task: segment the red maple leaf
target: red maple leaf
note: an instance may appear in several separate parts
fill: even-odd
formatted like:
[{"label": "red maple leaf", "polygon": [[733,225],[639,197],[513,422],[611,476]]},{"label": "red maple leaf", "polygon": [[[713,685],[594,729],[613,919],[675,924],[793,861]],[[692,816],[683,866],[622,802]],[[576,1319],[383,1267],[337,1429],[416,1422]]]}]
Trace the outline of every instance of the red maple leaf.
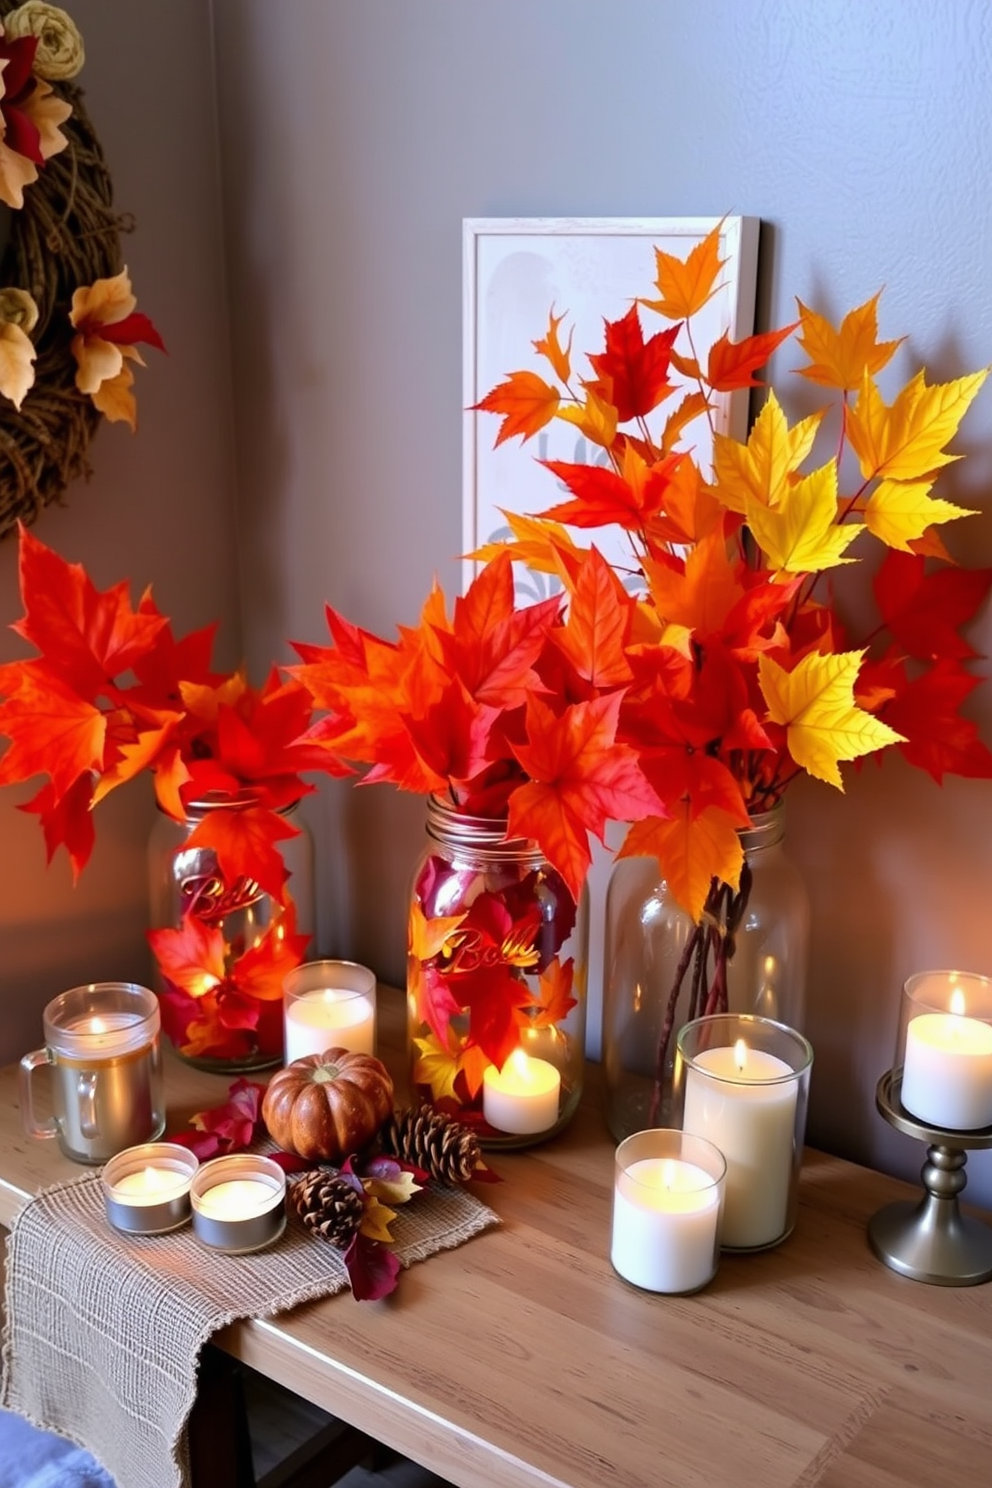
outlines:
[{"label": "red maple leaf", "polygon": [[572,492],[573,500],[557,504],[539,514],[541,519],[553,520],[585,529],[616,525],[633,532],[639,532],[663,510],[665,495],[673,474],[684,456],[676,453],[653,465],[642,483],[636,487],[623,476],[607,467],[550,460],[540,462]]},{"label": "red maple leaf", "polygon": [[992,778],[992,753],[979,737],[976,723],[959,715],[959,708],[981,679],[967,672],[953,659],[945,658],[916,678],[907,681],[895,697],[879,711],[885,723],[904,736],[905,742],[897,746],[909,762],[925,770],[940,784],[946,772],[973,778]]},{"label": "red maple leaf", "polygon": [[210,847],[214,851],[220,873],[228,885],[251,879],[278,901],[282,901],[288,873],[276,843],[299,835],[300,830],[274,811],[260,806],[248,806],[237,809],[217,808],[206,813],[189,834],[186,846]]},{"label": "red maple leaf", "polygon": [[974,657],[977,653],[959,633],[959,628],[971,620],[987,595],[992,581],[992,568],[962,569],[945,565],[927,573],[925,558],[889,549],[875,577],[873,587],[881,615],[895,639],[913,656],[922,660]]},{"label": "red maple leaf", "polygon": [[681,328],[681,323],[655,334],[645,343],[637,307],[635,303],[621,320],[605,323],[605,352],[588,358],[599,379],[594,386],[596,391],[615,407],[619,424],[648,414],[670,393],[672,385],[668,379],[672,348]]}]

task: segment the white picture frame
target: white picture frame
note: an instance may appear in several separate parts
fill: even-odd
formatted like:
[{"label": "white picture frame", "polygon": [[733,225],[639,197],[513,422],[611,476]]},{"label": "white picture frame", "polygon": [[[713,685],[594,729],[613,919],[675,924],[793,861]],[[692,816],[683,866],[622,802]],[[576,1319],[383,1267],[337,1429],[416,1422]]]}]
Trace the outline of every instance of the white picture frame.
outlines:
[{"label": "white picture frame", "polygon": [[[583,460],[582,445],[560,420],[530,441],[509,440],[495,448],[499,421],[493,414],[474,411],[474,406],[513,370],[528,368],[547,378],[547,365],[531,344],[547,331],[549,312],[567,313],[563,336],[574,326],[573,356],[603,349],[603,319],[619,320],[635,298],[651,297],[656,278],[655,247],[683,258],[720,223],[720,256],[725,262],[717,292],[694,320],[694,351],[700,360],[725,331],[737,342],[753,332],[760,219],[733,215],[725,218],[472,218],[463,220],[463,556],[472,553],[488,541],[511,535],[501,512],[534,513],[565,497],[538,459]],[[614,850],[624,832],[611,822],[605,848],[595,843],[588,883],[590,907],[587,1052],[595,1060],[601,1052],[605,901]],[[746,438],[749,400],[747,389],[714,397],[713,423],[716,431]],[[517,566],[516,587],[521,604],[544,598],[558,583]],[[708,423],[701,418],[683,434],[706,469],[713,444]],[[606,529],[574,534],[583,547],[593,540],[609,560],[613,557]],[[641,312],[645,337],[670,324],[651,312]],[[465,556],[462,585],[468,586],[479,565]]]},{"label": "white picture frame", "polygon": [[[724,332],[737,341],[752,333],[760,219],[732,215],[725,218],[470,218],[463,221],[463,551],[467,555],[495,537],[509,534],[501,511],[538,512],[559,500],[553,479],[537,460],[548,458],[582,463],[585,441],[559,420],[529,442],[512,439],[495,448],[498,418],[473,407],[514,369],[530,369],[547,378],[548,366],[532,345],[547,329],[549,312],[566,313],[562,336],[574,327],[573,356],[603,349],[603,321],[620,319],[635,298],[651,297],[656,277],[654,247],[683,258],[716,227],[720,226],[720,256],[725,262],[717,292],[694,320],[695,352],[701,359]],[[748,395],[747,390],[713,396],[715,429],[742,439],[747,433]],[[685,437],[705,466],[711,444],[709,427],[702,417],[686,429]],[[650,311],[641,311],[645,337],[670,324]],[[543,598],[542,582],[533,575],[521,600]],[[463,582],[469,583],[478,566],[466,558]],[[602,546],[604,532],[596,531],[596,544]]]}]

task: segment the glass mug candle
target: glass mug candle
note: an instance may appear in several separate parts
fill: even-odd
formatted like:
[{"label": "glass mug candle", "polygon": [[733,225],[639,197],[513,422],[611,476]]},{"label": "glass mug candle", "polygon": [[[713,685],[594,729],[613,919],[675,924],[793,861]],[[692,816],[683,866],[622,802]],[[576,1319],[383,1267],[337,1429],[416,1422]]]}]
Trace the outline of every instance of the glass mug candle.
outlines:
[{"label": "glass mug candle", "polygon": [[791,1233],[795,1220],[813,1052],[807,1040],[798,1032],[772,1020],[744,1014],[716,1014],[695,1019],[678,1033],[674,1086],[683,1131],[708,1139],[723,1153],[727,1163],[726,1190],[721,1229],[721,1248],[728,1250],[758,1250],[777,1245]]},{"label": "glass mug candle", "polygon": [[[44,1047],[25,1055],[20,1062],[22,1118],[28,1136],[57,1139],[65,1155],[78,1163],[101,1164],[125,1148],[157,1139],[165,1128],[165,1102],[160,1049],[160,1017],[157,997],[146,987],[122,981],[87,984],[64,992],[48,1004],[43,1012]],[[51,1067],[53,1119],[41,1123],[34,1110],[33,1074],[41,1066]]]},{"label": "glass mug candle", "polygon": [[619,1274],[634,1285],[659,1293],[682,1294],[701,1290],[715,1275],[720,1251],[720,1217],[727,1167],[723,1154],[710,1142],[678,1130],[655,1128],[630,1135],[616,1149],[611,1247],[611,1262]]},{"label": "glass mug candle", "polygon": [[321,1054],[333,1047],[374,1055],[376,1035],[376,977],[370,969],[350,961],[326,959],[302,964],[289,973],[284,982],[285,1064],[310,1054]]},{"label": "glass mug candle", "polygon": [[903,1069],[899,1095],[904,1108],[913,1116],[937,1130],[980,1130],[992,1126],[992,980],[981,975],[950,970],[920,972],[909,977],[904,985],[895,1064]]}]

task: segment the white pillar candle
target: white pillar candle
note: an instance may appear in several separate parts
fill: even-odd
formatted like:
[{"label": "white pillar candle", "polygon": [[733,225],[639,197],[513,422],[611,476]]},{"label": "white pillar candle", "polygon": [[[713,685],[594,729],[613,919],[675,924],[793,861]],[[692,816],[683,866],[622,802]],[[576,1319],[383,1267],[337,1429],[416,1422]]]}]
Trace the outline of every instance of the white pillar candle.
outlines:
[{"label": "white pillar candle", "polygon": [[557,1068],[547,1061],[530,1057],[520,1049],[515,1049],[500,1071],[494,1066],[486,1067],[483,1078],[483,1115],[486,1122],[496,1130],[512,1135],[531,1135],[550,1130],[558,1120],[561,1077]]},{"label": "white pillar candle", "polygon": [[363,993],[346,989],[320,988],[285,1000],[285,1063],[311,1054],[320,1054],[331,1047],[340,1047],[356,1053],[373,1054],[375,1037],[375,1007],[371,998]]},{"label": "white pillar candle", "polygon": [[614,1195],[611,1262],[620,1275],[637,1286],[660,1293],[683,1293],[697,1290],[711,1280],[715,1267],[720,1199],[719,1185],[709,1173],[692,1163],[672,1158],[644,1158],[617,1172]]},{"label": "white pillar candle", "polygon": [[754,1248],[773,1244],[785,1234],[794,1161],[794,1140],[798,1085],[792,1067],[785,1061],[764,1051],[749,1049],[740,1040],[735,1046],[704,1050],[694,1054],[686,1072],[683,1129],[707,1139],[724,1153],[727,1164],[725,1203],[721,1229],[721,1244],[731,1248]]},{"label": "white pillar candle", "polygon": [[951,996],[951,1012],[928,1012],[912,1018],[907,1025],[901,1093],[902,1105],[913,1115],[938,1129],[977,1130],[992,1125],[992,1026],[965,1014],[965,1000],[959,988]]},{"label": "white pillar candle", "polygon": [[282,1196],[279,1190],[261,1178],[245,1178],[222,1181],[208,1188],[198,1197],[197,1204],[201,1213],[211,1219],[242,1220],[260,1215],[279,1201]]}]

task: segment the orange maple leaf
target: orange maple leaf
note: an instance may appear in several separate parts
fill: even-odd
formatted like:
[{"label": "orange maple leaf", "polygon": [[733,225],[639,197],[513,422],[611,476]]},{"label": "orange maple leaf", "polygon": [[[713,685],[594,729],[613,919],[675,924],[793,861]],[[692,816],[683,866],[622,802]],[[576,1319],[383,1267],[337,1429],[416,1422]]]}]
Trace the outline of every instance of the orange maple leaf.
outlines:
[{"label": "orange maple leaf", "polygon": [[512,373],[499,385],[472,407],[474,411],[492,412],[504,416],[495,439],[495,446],[518,434],[524,442],[543,429],[554,417],[560,402],[559,392],[534,373],[523,369]]},{"label": "orange maple leaf", "polygon": [[773,352],[798,327],[798,321],[780,329],[751,336],[738,343],[732,342],[726,332],[710,347],[706,380],[715,391],[728,391],[762,385],[754,374],[764,366]]},{"label": "orange maple leaf", "polygon": [[241,880],[253,880],[276,900],[282,902],[288,874],[276,843],[298,835],[300,830],[274,811],[260,806],[249,806],[239,809],[216,808],[204,815],[187,838],[187,846],[211,848],[216,855],[219,870],[228,885]]},{"label": "orange maple leaf", "polygon": [[50,776],[56,800],[66,794],[81,775],[102,770],[107,721],[103,713],[64,682],[41,661],[9,664],[3,670],[0,690],[6,691],[13,685],[17,689],[0,704],[0,733],[12,741],[0,761],[0,786],[20,782],[42,773]]},{"label": "orange maple leaf", "polygon": [[810,360],[811,366],[798,369],[800,375],[820,385],[845,391],[861,388],[865,372],[873,375],[886,365],[906,338],[881,343],[877,339],[877,307],[880,291],[869,300],[844,316],[839,329],[835,329],[826,319],[797,300],[802,328],[797,340]]},{"label": "orange maple leaf", "polygon": [[655,856],[658,860],[662,874],[679,903],[698,921],[702,913],[713,879],[720,879],[737,890],[743,858],[737,827],[731,818],[717,807],[706,807],[695,815],[688,801],[683,801],[674,810],[670,820],[648,818],[631,825],[618,856]]},{"label": "orange maple leaf", "polygon": [[535,839],[577,900],[591,860],[589,832],[602,839],[609,819],[627,820],[665,809],[644,776],[633,749],[615,740],[621,697],[620,692],[567,707],[560,717],[535,697],[528,700],[526,714],[527,743],[515,747],[515,755],[531,780],[515,789],[509,797],[508,835]]},{"label": "orange maple leaf", "polygon": [[258,942],[243,952],[229,968],[229,977],[241,994],[266,1002],[281,1001],[285,976],[302,962],[311,938],[308,933],[296,933],[296,906],[288,896],[283,914],[272,922]]},{"label": "orange maple leaf", "polygon": [[38,540],[22,525],[19,529],[19,578],[25,615],[11,627],[43,654],[50,668],[61,673],[77,693],[92,699],[106,690],[114,678],[134,668],[141,658],[154,648],[168,621],[154,609],[147,594],[137,612],[132,610],[126,584],[122,582],[101,593],[95,588],[81,564],[70,564]]},{"label": "orange maple leaf", "polygon": [[722,220],[702,241],[696,244],[684,260],[655,247],[656,269],[656,284],[660,297],[656,300],[643,299],[638,302],[671,320],[689,319],[706,305],[718,288],[717,278],[726,261],[719,256],[721,230],[723,225]]},{"label": "orange maple leaf", "polygon": [[146,932],[148,941],[163,975],[172,983],[193,998],[198,999],[224,981],[227,974],[225,958],[226,944],[221,928],[209,924],[192,912],[186,912],[179,927],[166,927]]},{"label": "orange maple leaf", "polygon": [[563,962],[556,957],[540,976],[537,997],[525,1016],[520,1019],[522,1026],[534,1029],[551,1028],[562,1022],[578,1001],[572,994],[574,970],[574,960],[570,956]]},{"label": "orange maple leaf", "polygon": [[631,670],[624,651],[624,643],[630,626],[631,602],[616,574],[597,549],[593,548],[579,571],[571,597],[565,625],[552,631],[551,636],[556,647],[568,658],[579,677],[595,688],[609,688],[626,685],[631,679]]},{"label": "orange maple leaf", "polygon": [[549,314],[549,327],[544,337],[533,341],[533,345],[536,351],[547,359],[559,380],[567,386],[571,376],[570,354],[574,329],[570,330],[567,345],[563,348],[559,340],[558,328],[566,316],[555,316],[553,306]]}]

